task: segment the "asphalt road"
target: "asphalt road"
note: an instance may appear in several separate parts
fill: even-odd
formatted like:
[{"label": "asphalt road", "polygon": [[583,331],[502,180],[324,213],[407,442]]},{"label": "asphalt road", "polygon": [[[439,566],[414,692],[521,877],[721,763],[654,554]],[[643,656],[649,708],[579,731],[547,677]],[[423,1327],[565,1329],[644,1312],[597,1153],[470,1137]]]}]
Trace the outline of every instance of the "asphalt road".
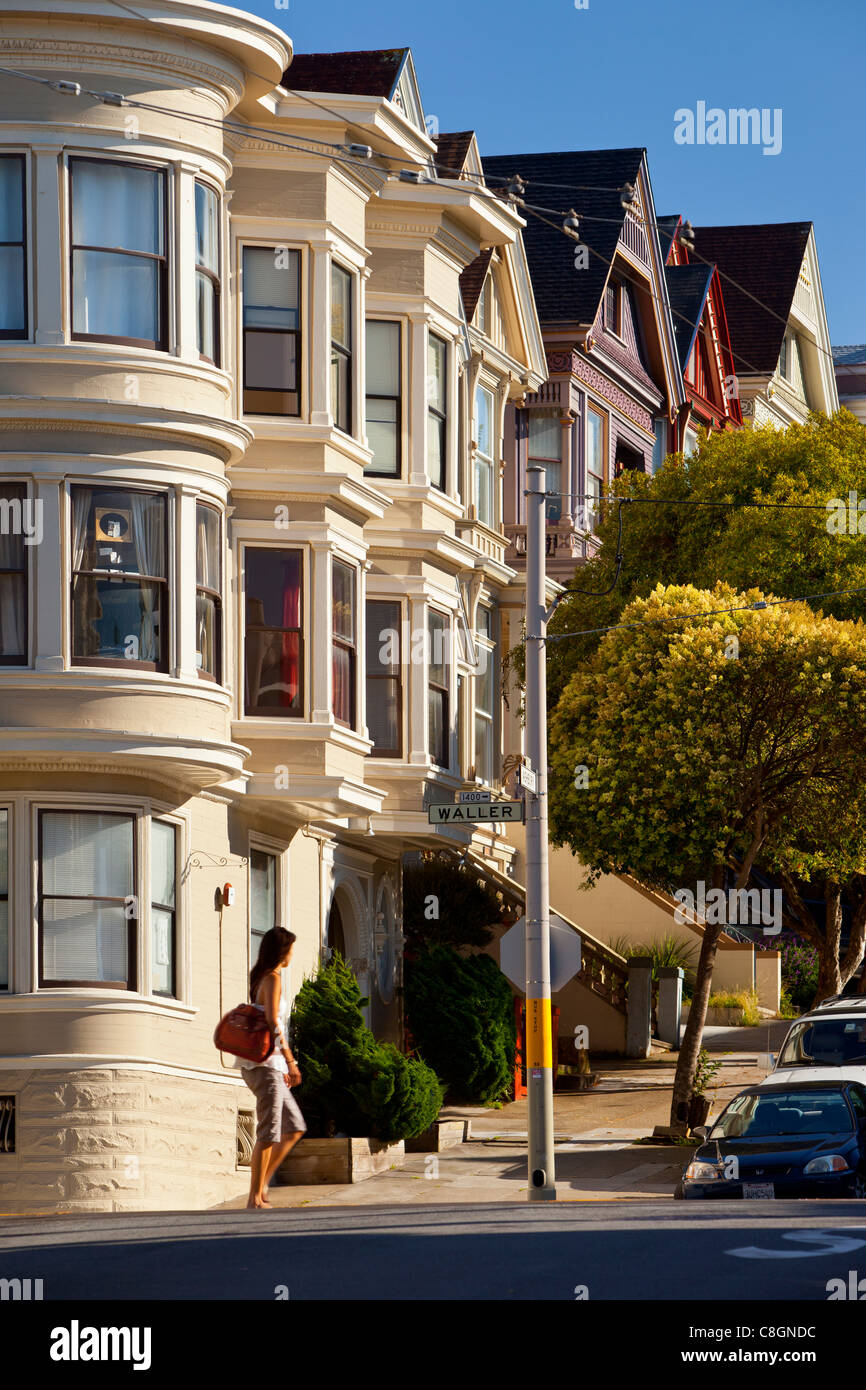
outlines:
[{"label": "asphalt road", "polygon": [[627,1207],[606,1203],[560,1203],[459,1205],[413,1208],[297,1209],[252,1213],[231,1211],[140,1215],[106,1215],[7,1219],[0,1229],[0,1278],[42,1278],[45,1301],[132,1299],[365,1300],[680,1300],[693,1301],[802,1300],[827,1301],[830,1279],[866,1278],[866,1209],[859,1202],[631,1203]]}]

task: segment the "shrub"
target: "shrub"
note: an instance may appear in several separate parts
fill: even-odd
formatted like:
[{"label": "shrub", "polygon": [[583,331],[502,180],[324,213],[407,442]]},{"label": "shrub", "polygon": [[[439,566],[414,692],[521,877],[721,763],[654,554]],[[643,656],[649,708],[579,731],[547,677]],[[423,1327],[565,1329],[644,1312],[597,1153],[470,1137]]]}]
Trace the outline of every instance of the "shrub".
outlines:
[{"label": "shrub", "polygon": [[742,1022],[744,1026],[754,1026],[758,1024],[761,1018],[758,1008],[758,1000],[757,993],[753,990],[718,992],[711,995],[708,1002],[708,1007],[715,1008],[733,1008],[742,1009],[743,1013]]},{"label": "shrub", "polygon": [[649,956],[652,960],[652,979],[658,979],[659,969],[680,967],[684,970],[683,985],[683,999],[692,998],[694,987],[696,949],[670,933],[661,938],[655,938],[645,943],[637,943],[622,935],[609,943],[612,950],[628,959],[637,956]]},{"label": "shrub", "polygon": [[422,1061],[404,1055],[392,1044],[379,1043],[365,1024],[361,1010],[366,1002],[350,969],[336,952],[314,979],[303,982],[293,1009],[293,1039],[304,1081],[296,1093],[311,1136],[330,1137],[337,1132],[391,1142],[418,1134],[434,1123],[442,1102],[442,1089],[436,1074]]},{"label": "shrub", "polygon": [[406,965],[405,994],[408,1024],[419,1051],[446,1084],[449,1097],[459,1103],[491,1105],[506,1093],[512,1082],[516,1047],[513,995],[509,984],[491,957],[481,954],[462,957],[448,947],[439,945]]},{"label": "shrub", "polygon": [[794,937],[782,942],[781,947],[782,956],[781,963],[782,982],[788,993],[792,1005],[801,1011],[807,1010],[811,1005],[817,991],[819,968],[819,953],[811,946]]},{"label": "shrub", "polygon": [[406,954],[409,958],[437,945],[484,947],[494,938],[491,927],[503,921],[504,903],[479,874],[468,867],[461,867],[438,859],[403,866],[403,929],[406,940]]}]

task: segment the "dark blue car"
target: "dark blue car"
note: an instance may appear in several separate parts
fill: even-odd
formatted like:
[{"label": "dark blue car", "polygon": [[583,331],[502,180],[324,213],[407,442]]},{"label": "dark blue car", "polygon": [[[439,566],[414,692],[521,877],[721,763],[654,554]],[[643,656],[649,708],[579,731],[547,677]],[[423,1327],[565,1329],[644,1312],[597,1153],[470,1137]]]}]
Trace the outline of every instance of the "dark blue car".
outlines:
[{"label": "dark blue car", "polygon": [[704,1140],[685,1170],[674,1196],[712,1199],[866,1197],[866,1088],[860,1083],[842,1080],[837,1082],[820,1081],[754,1086],[739,1093],[713,1124],[695,1130]]}]

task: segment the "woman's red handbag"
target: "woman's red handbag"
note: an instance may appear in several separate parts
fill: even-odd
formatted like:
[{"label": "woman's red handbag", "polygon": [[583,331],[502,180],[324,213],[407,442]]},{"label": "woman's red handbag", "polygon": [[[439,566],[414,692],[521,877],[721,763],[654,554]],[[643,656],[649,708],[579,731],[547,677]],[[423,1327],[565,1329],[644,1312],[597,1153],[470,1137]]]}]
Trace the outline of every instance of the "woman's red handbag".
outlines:
[{"label": "woman's red handbag", "polygon": [[275,1050],[275,1037],[262,1009],[252,1004],[241,1004],[224,1016],[217,1025],[214,1034],[214,1043],[218,1049],[245,1060],[259,1064],[265,1062]]}]

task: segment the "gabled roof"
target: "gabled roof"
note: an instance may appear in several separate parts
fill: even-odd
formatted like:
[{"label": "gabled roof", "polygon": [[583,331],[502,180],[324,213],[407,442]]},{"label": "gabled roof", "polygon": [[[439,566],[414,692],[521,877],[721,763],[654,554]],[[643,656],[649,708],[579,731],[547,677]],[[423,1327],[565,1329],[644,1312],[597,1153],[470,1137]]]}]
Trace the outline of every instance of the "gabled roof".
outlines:
[{"label": "gabled roof", "polygon": [[742,374],[752,372],[773,373],[776,368],[812,226],[809,222],[695,228],[695,256],[717,264],[722,282],[726,314],[734,353],[736,370]]},{"label": "gabled roof", "polygon": [[679,214],[657,216],[656,221],[662,257],[666,264],[670,253],[675,233],[681,219]]},{"label": "gabled roof", "polygon": [[404,47],[391,49],[307,54],[295,54],[291,64],[284,75],[283,84],[287,89],[385,97],[390,98],[393,94],[409,49]]},{"label": "gabled roof", "polygon": [[461,295],[467,322],[471,324],[487,274],[493,254],[493,247],[483,251],[464,269],[459,278]]},{"label": "gabled roof", "polygon": [[474,133],[472,130],[464,132],[441,134],[437,137],[436,171],[439,176],[446,179],[458,178],[463,171]]},{"label": "gabled roof", "polygon": [[685,372],[704,310],[713,276],[714,266],[698,264],[665,266],[665,275],[673,319],[680,367]]},{"label": "gabled roof", "polygon": [[860,365],[866,363],[866,344],[859,345],[843,345],[832,348],[833,359],[837,366],[850,365]]},{"label": "gabled roof", "polygon": [[482,158],[487,184],[505,183],[513,174],[519,174],[527,184],[526,201],[550,208],[576,209],[580,218],[580,239],[599,254],[590,253],[587,268],[575,270],[574,255],[576,244],[562,233],[559,219],[545,214],[552,227],[528,211],[524,236],[540,322],[575,322],[588,325],[594,323],[611,262],[615,252],[625,216],[618,191],[625,182],[635,183],[645,152],[642,148],[615,150],[501,155]]}]

